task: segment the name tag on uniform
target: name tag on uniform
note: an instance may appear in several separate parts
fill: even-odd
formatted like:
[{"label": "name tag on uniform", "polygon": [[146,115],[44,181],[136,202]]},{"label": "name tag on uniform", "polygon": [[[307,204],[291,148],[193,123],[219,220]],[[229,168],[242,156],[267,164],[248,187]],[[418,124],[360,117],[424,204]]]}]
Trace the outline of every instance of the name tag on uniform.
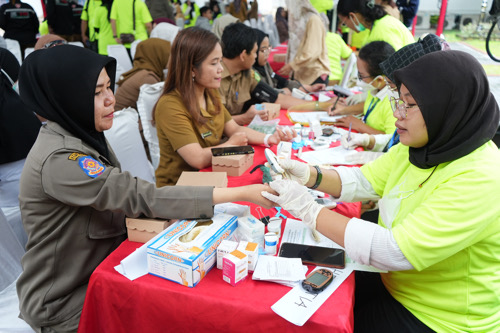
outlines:
[{"label": "name tag on uniform", "polygon": [[212,132],[210,131],[206,132],[201,134],[202,138],[203,139],[204,139],[212,135]]}]

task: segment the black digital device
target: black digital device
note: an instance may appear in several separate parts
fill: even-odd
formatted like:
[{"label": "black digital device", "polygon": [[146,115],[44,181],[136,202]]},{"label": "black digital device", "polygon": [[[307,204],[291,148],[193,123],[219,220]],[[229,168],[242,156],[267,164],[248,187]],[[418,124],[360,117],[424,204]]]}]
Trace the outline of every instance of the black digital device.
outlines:
[{"label": "black digital device", "polygon": [[302,281],[302,287],[307,291],[314,293],[318,293],[322,291],[332,282],[335,277],[332,272],[326,269],[319,269],[312,272],[307,276],[305,280]]},{"label": "black digital device", "polygon": [[252,154],[254,153],[254,149],[251,145],[247,145],[245,146],[239,146],[221,147],[211,148],[212,154],[214,156],[226,156],[233,155],[248,154]]},{"label": "black digital device", "polygon": [[299,244],[283,242],[281,245],[279,253],[279,257],[296,258],[301,258],[302,262],[306,264],[311,264],[328,267],[345,269],[345,251],[341,249]]}]

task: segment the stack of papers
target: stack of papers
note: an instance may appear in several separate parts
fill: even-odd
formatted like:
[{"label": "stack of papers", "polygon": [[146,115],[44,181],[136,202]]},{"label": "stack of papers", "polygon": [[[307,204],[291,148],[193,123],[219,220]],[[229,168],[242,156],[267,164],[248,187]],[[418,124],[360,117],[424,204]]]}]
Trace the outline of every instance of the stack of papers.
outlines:
[{"label": "stack of papers", "polygon": [[303,265],[300,258],[289,258],[261,255],[252,276],[252,280],[259,280],[279,283],[290,287],[294,287],[298,285],[300,281],[304,280],[306,278],[307,266]]}]

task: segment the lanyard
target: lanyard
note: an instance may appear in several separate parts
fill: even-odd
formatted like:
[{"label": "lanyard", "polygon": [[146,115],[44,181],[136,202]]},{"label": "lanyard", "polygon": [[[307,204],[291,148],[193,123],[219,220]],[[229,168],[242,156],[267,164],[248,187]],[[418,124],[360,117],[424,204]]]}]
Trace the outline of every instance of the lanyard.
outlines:
[{"label": "lanyard", "polygon": [[[364,117],[363,118],[363,122],[367,123],[366,122],[366,120],[367,118],[376,106],[377,104],[380,100],[378,99],[372,99],[369,106],[367,111]],[[374,105],[373,103],[374,101],[375,101]],[[371,105],[373,104],[373,106]]]},{"label": "lanyard", "polygon": [[399,135],[397,134],[397,130],[395,130],[392,137],[391,138],[389,142],[387,147],[388,149],[392,147],[394,145],[398,143],[399,143]]}]

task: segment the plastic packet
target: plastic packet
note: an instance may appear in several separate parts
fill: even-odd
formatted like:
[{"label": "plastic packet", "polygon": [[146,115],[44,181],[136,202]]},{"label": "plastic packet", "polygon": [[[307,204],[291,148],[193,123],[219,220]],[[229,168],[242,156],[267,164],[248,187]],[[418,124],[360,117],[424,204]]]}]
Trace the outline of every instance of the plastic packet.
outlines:
[{"label": "plastic packet", "polygon": [[280,119],[278,118],[271,120],[267,121],[263,121],[260,117],[259,115],[256,115],[252,121],[248,126],[248,128],[250,128],[262,133],[267,134],[273,134],[275,131],[277,126],[278,126]]}]

